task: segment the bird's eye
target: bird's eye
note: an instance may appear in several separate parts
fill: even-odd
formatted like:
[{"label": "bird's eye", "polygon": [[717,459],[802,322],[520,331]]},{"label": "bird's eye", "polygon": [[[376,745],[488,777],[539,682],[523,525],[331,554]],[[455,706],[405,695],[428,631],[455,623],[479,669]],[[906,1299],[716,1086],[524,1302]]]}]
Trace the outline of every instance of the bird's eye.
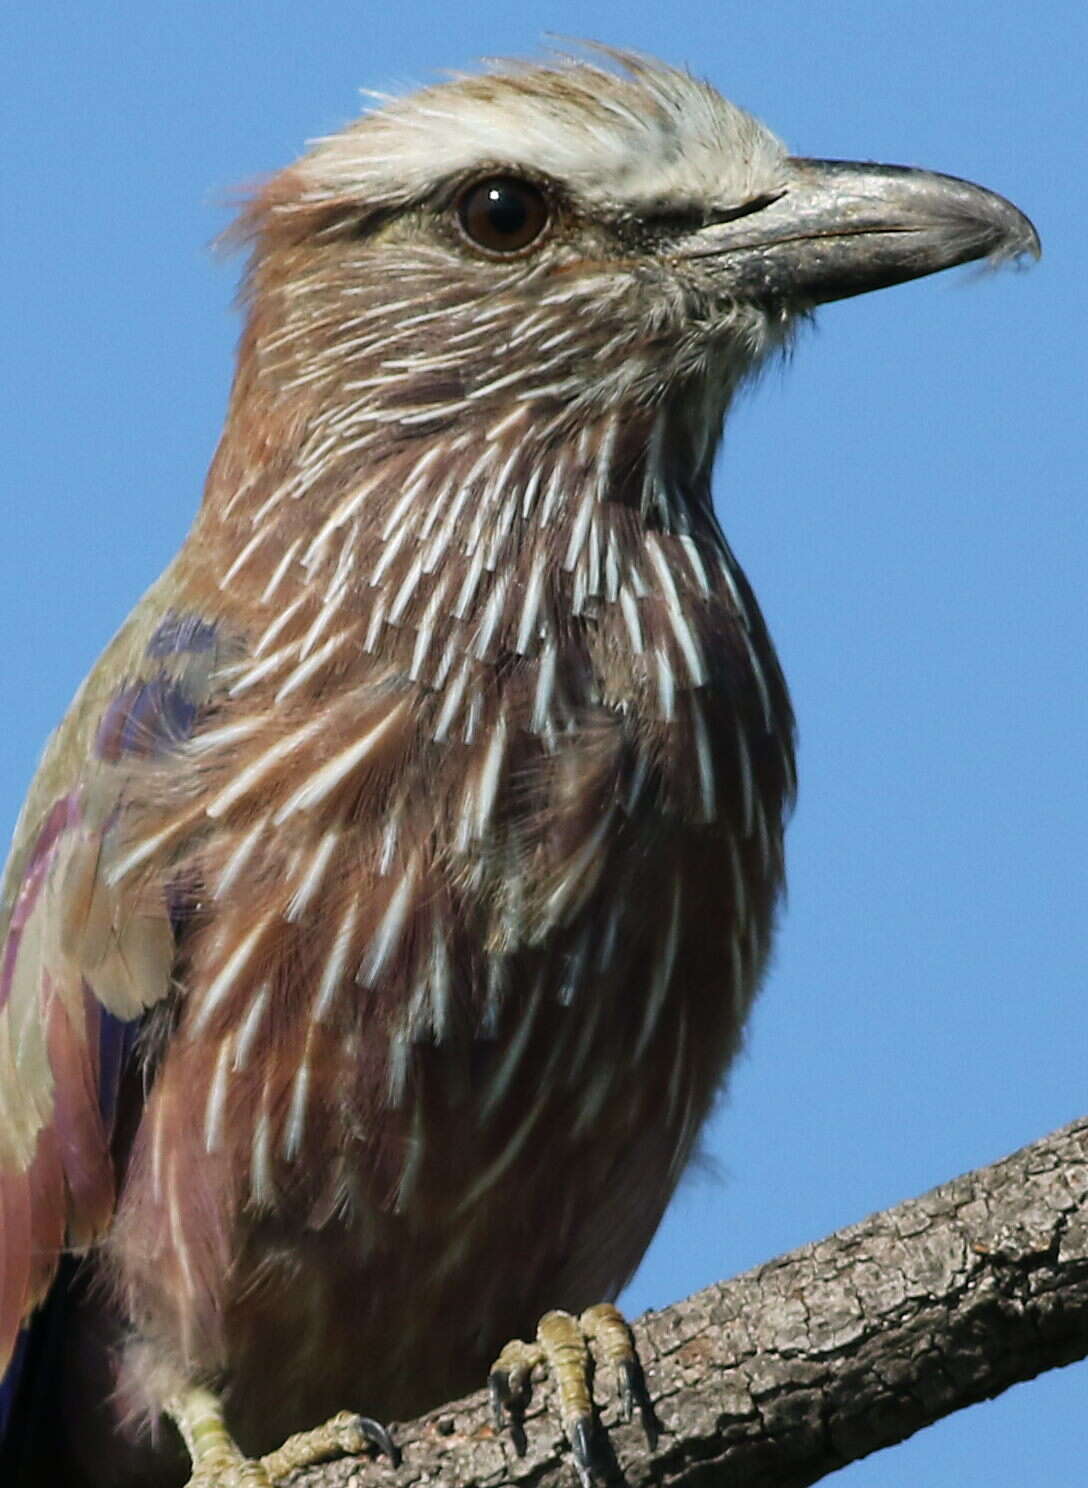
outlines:
[{"label": "bird's eye", "polygon": [[492,177],[475,183],[466,189],[457,203],[458,218],[463,232],[472,243],[492,253],[513,254],[525,249],[541,235],[548,223],[550,214],[547,198],[535,184],[512,177]]}]

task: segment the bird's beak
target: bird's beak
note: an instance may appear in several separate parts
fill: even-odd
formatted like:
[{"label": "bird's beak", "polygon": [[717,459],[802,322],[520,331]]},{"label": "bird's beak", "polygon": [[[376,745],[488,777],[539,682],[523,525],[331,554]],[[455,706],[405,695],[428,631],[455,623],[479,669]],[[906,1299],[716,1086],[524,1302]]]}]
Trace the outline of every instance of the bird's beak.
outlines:
[{"label": "bird's beak", "polygon": [[744,298],[775,301],[802,308],[882,288],[977,259],[1002,260],[1040,253],[1039,238],[1030,220],[1003,197],[959,178],[900,166],[800,158],[790,158],[781,190],[729,213],[729,219],[709,223],[690,236],[680,250],[682,258],[714,258],[716,271],[727,276],[730,291]]}]

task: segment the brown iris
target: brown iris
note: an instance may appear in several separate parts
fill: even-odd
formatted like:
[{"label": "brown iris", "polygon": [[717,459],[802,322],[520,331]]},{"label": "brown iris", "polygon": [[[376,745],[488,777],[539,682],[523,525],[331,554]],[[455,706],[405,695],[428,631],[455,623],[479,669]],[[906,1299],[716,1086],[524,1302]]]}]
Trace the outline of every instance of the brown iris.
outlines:
[{"label": "brown iris", "polygon": [[465,190],[457,204],[458,216],[462,229],[471,242],[491,253],[514,254],[526,248],[540,236],[549,221],[549,204],[543,192],[534,184],[514,177],[495,176],[475,183]]}]

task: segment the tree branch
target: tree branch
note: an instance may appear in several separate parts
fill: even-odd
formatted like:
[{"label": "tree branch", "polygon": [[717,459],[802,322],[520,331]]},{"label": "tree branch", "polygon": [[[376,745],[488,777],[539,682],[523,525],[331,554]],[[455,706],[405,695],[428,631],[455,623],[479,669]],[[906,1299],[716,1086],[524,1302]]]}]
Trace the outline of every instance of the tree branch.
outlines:
[{"label": "tree branch", "polygon": [[[800,1488],[969,1404],[1088,1354],[1088,1116],[1005,1159],[640,1320],[634,1329],[664,1434],[652,1455],[634,1425],[617,1425],[610,1402],[602,1415],[630,1488],[689,1488],[726,1480],[753,1488]],[[522,1459],[491,1428],[486,1395],[481,1392],[397,1429],[405,1463],[395,1475],[387,1464],[344,1460],[298,1474],[297,1488],[400,1488],[436,1481],[465,1488],[489,1488],[507,1480],[568,1488],[574,1478],[562,1437],[544,1401],[536,1402],[525,1424],[530,1448]]]}]

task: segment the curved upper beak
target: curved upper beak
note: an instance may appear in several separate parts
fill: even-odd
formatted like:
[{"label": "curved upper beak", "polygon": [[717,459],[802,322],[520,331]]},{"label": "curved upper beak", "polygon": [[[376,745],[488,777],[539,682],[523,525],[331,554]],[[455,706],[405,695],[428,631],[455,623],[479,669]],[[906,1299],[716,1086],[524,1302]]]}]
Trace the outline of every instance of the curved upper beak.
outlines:
[{"label": "curved upper beak", "polygon": [[780,190],[728,213],[693,232],[679,251],[684,258],[713,258],[728,275],[731,289],[747,298],[780,300],[801,307],[849,297],[982,258],[1000,261],[1025,255],[1040,256],[1040,242],[1032,222],[1004,197],[959,178],[901,166],[791,157]]}]

